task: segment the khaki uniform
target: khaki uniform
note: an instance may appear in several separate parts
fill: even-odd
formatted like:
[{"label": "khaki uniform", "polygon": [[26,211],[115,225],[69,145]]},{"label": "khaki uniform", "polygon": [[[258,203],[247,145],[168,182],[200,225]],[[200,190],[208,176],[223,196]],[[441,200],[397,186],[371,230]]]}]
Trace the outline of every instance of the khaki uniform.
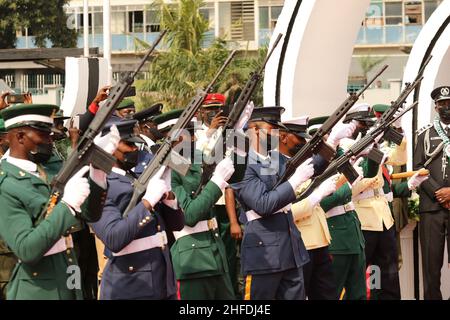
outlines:
[{"label": "khaki uniform", "polygon": [[325,213],[319,205],[312,207],[308,199],[305,199],[292,205],[291,209],[293,214],[294,221],[298,229],[300,230],[303,241],[307,250],[315,249],[327,246],[331,243],[331,236],[329,231]]}]

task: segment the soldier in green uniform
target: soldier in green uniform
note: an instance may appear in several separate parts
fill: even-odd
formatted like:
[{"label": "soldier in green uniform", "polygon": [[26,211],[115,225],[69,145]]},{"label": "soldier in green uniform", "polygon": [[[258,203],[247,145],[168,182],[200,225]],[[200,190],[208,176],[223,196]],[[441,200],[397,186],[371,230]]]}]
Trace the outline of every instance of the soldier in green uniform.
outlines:
[{"label": "soldier in green uniform", "polygon": [[[0,300],[6,300],[6,287],[9,281],[11,275],[11,271],[13,270],[16,263],[17,263],[17,259],[13,253],[8,247],[4,241],[0,237]],[[9,147],[9,143],[7,139],[7,132],[5,129],[4,120],[0,117],[0,156],[3,156],[6,151]]]},{"label": "soldier in green uniform", "polygon": [[[184,300],[197,299],[234,299],[233,287],[230,280],[228,263],[224,244],[220,236],[217,219],[215,215],[214,206],[221,196],[234,170],[232,159],[226,158],[218,163],[212,178],[194,199],[192,195],[198,188],[201,178],[201,165],[194,160],[188,173],[184,177],[173,171],[172,176],[172,189],[175,194],[180,206],[185,214],[185,227],[181,231],[173,232],[176,240],[171,250],[176,277],[179,283],[179,298]],[[194,159],[201,155],[199,151],[195,149],[195,141],[191,142],[191,150],[195,150],[197,155]],[[183,141],[194,139],[184,134]]]},{"label": "soldier in green uniform", "polygon": [[132,119],[132,118],[135,113],[135,105],[133,100],[129,99],[123,99],[123,101],[117,106],[116,111],[116,115],[121,118]]},{"label": "soldier in green uniform", "polygon": [[[350,185],[346,183],[335,192],[321,201],[320,205],[326,214],[327,222],[331,236],[331,242],[329,246],[329,251],[332,257],[332,266],[335,284],[340,298],[344,297],[349,300],[366,300],[365,266],[364,239],[361,229],[361,225],[352,202],[352,190]],[[378,165],[371,161],[368,168],[368,174],[374,176],[378,169]],[[317,121],[312,119],[309,124],[318,125]],[[338,148],[337,156],[341,155],[343,150]],[[320,121],[323,122],[327,119],[321,118]]]},{"label": "soldier in green uniform", "polygon": [[[48,213],[45,209],[49,201],[51,189],[49,182],[61,167],[61,161],[51,159],[53,147],[51,136],[53,122],[52,116],[59,108],[53,105],[20,104],[6,108],[2,113],[10,144],[10,155],[1,162],[0,177],[0,207],[3,208],[0,214],[0,236],[19,259],[12,273],[7,292],[7,299],[82,299],[80,274],[69,231],[82,219],[89,221],[96,221],[100,218],[106,194],[106,174],[95,168],[84,167],[67,182],[62,199]],[[117,133],[113,133],[95,143],[108,152],[113,153],[120,138],[116,139]],[[89,181],[82,176],[89,171]]]}]

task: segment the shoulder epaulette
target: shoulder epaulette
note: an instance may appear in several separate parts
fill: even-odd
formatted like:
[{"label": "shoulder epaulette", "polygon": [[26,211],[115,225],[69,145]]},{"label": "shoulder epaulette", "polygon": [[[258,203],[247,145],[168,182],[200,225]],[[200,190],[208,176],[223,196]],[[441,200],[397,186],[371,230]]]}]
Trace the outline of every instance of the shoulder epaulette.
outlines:
[{"label": "shoulder epaulette", "polygon": [[433,124],[429,123],[431,124],[428,124],[425,126],[421,128],[416,131],[416,134],[419,135],[433,127]]}]

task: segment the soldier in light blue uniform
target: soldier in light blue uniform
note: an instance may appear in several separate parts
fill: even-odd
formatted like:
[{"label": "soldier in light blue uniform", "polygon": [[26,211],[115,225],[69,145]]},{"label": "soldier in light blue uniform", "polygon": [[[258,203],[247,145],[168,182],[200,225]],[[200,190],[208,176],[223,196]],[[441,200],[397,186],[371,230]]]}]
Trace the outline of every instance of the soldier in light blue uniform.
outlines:
[{"label": "soldier in light blue uniform", "polygon": [[295,189],[315,173],[310,159],[301,165],[290,179],[274,189],[273,188],[285,168],[286,158],[275,151],[270,152],[273,148],[270,141],[278,139],[275,135],[278,128],[286,129],[279,119],[284,109],[280,107],[265,107],[255,108],[249,121],[249,133],[251,141],[248,164],[243,181],[233,185],[238,200],[241,204],[245,212],[243,219],[245,223],[241,254],[241,270],[245,278],[244,300],[257,299],[305,299],[305,291],[302,266],[308,262],[309,258],[299,232],[293,221],[290,205],[296,198]]},{"label": "soldier in light blue uniform", "polygon": [[[121,138],[117,151],[113,154],[117,161],[108,179],[109,188],[106,202],[102,218],[91,226],[110,254],[108,262],[103,272],[100,291],[100,299],[108,300],[113,299],[176,299],[176,284],[167,241],[166,232],[183,229],[184,223],[183,213],[178,208],[176,200],[170,190],[170,170],[162,168],[149,183],[149,188],[140,203],[124,219],[123,214],[131,198],[133,191],[132,183],[134,178],[129,174],[131,169],[136,166],[137,156],[137,146],[133,143],[142,141],[132,131],[137,122],[132,120],[117,122]],[[159,201],[165,195],[165,200]]]}]

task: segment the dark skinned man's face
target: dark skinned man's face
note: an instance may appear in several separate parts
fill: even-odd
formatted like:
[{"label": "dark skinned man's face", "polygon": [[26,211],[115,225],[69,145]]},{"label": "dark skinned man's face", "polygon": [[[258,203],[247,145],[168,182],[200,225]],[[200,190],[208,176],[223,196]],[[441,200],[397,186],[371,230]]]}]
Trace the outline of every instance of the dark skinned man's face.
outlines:
[{"label": "dark skinned man's face", "polygon": [[449,117],[445,116],[443,116],[442,112],[445,111],[446,111],[447,114],[450,114],[450,99],[445,99],[447,100],[442,100],[435,103],[435,111],[439,113],[441,121],[446,124],[450,124],[450,115]]},{"label": "dark skinned man's face", "polygon": [[[266,155],[268,150],[267,143],[271,136],[279,137],[278,128],[276,126],[263,121],[259,121],[257,122],[253,122],[249,124],[249,129],[248,131],[252,146],[257,152],[261,154]],[[274,145],[269,149],[273,149],[278,146]]]},{"label": "dark skinned man's face", "polygon": [[[51,154],[51,150],[53,145],[53,141],[50,130],[40,130],[30,127],[22,127],[9,130],[8,135],[8,139],[10,143],[10,148],[11,156],[21,159],[28,160],[39,163],[40,161],[45,162]],[[31,154],[33,155],[31,159]]]},{"label": "dark skinned man's face", "polygon": [[131,108],[126,108],[118,110],[117,112],[119,116],[119,117],[124,118],[131,118],[135,112],[135,108],[133,107]]},{"label": "dark skinned man's face", "polygon": [[138,150],[137,146],[134,143],[128,142],[124,140],[120,140],[118,147],[114,153],[113,156],[118,160],[123,162],[125,159],[125,154],[131,152]]},{"label": "dark skinned man's face", "polygon": [[205,108],[201,107],[199,111],[200,111],[200,117],[203,123],[208,126],[211,124],[212,119],[217,113],[221,111],[221,107],[219,106],[215,106],[217,107],[211,107]]},{"label": "dark skinned man's face", "polygon": [[291,133],[287,133],[286,144],[287,150],[288,152],[290,157],[292,157],[295,155],[296,151],[296,147],[306,144],[306,139]]}]

